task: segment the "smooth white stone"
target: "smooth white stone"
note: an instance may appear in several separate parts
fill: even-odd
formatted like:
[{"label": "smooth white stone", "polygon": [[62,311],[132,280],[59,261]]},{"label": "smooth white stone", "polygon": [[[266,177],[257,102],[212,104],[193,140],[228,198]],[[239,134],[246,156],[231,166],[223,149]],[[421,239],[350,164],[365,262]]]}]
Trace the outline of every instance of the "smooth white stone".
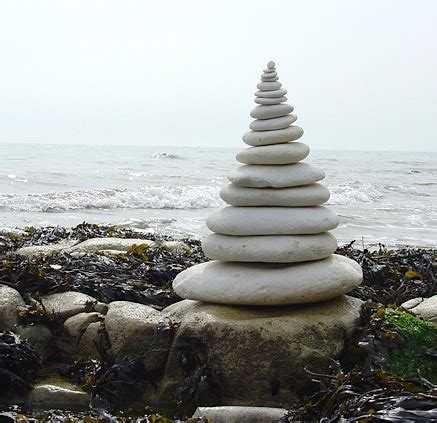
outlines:
[{"label": "smooth white stone", "polygon": [[246,262],[255,262],[288,263],[323,259],[334,253],[337,247],[337,241],[333,235],[328,232],[325,233],[309,235],[277,235],[255,236],[233,236],[217,234],[210,234],[202,241],[202,248],[206,256],[210,259],[231,262],[237,261]]},{"label": "smooth white stone", "polygon": [[256,120],[250,123],[249,128],[254,131],[271,131],[285,128],[289,126],[297,120],[297,116],[292,114],[277,118],[268,119],[262,120]]},{"label": "smooth white stone", "polygon": [[279,82],[275,82],[261,82],[257,84],[257,86],[258,90],[263,91],[270,91],[279,90],[282,86],[283,85]]},{"label": "smooth white stone", "polygon": [[277,144],[285,143],[294,141],[298,139],[302,136],[304,132],[302,128],[298,126],[290,126],[280,130],[261,132],[263,131],[249,131],[244,134],[242,138],[244,142],[248,145],[253,146],[257,146]]},{"label": "smooth white stone", "polygon": [[262,82],[276,82],[280,79],[278,77],[274,77],[270,78],[262,76],[261,79]]},{"label": "smooth white stone", "polygon": [[269,98],[281,97],[285,95],[286,95],[287,91],[286,89],[277,89],[279,90],[267,91],[257,91],[253,94],[258,97]]},{"label": "smooth white stone", "polygon": [[263,235],[284,235],[315,234],[325,232],[333,229],[338,226],[339,220],[337,216],[331,211],[323,206],[311,207],[239,207],[227,206],[215,212],[207,218],[206,222],[209,229],[213,232],[228,235],[242,236]]},{"label": "smooth white stone", "polygon": [[173,288],[178,295],[183,298],[222,304],[255,305],[279,305],[305,303],[309,303],[327,300],[348,292],[357,287],[362,282],[362,270],[359,264],[343,256],[333,255],[325,259],[311,262],[288,264],[244,263],[229,263],[217,261],[211,261],[194,266],[178,274],[173,283]]},{"label": "smooth white stone", "polygon": [[246,206],[250,207],[263,206],[296,207],[316,206],[324,203],[329,200],[330,194],[328,188],[321,184],[316,183],[308,185],[286,188],[250,188],[240,187],[234,184],[229,184],[223,187],[220,192],[221,198],[228,204],[235,206]]},{"label": "smooth white stone", "polygon": [[284,97],[272,98],[266,98],[256,97],[254,101],[256,102],[254,103],[265,105],[270,105],[279,104],[284,102],[287,101],[287,97],[283,96]]},{"label": "smooth white stone", "polygon": [[307,163],[296,163],[287,165],[242,165],[228,173],[228,179],[229,181],[239,186],[251,188],[263,188],[267,187],[274,188],[284,188],[296,186],[307,185],[320,181],[325,177],[325,173],[321,170]]},{"label": "smooth white stone", "polygon": [[276,71],[272,71],[274,72],[265,73],[265,72],[261,75],[262,79],[263,77],[268,78],[273,78],[278,77],[278,75]]},{"label": "smooth white stone", "polygon": [[257,106],[251,111],[250,116],[256,119],[270,119],[285,116],[289,114],[294,110],[293,106],[286,104],[281,104],[277,105],[261,105]]},{"label": "smooth white stone", "polygon": [[240,163],[247,164],[262,164],[267,165],[286,164],[290,164],[298,162],[306,158],[310,151],[309,147],[305,144],[300,142],[293,142],[291,143],[287,143],[272,145],[253,147],[247,148],[237,153],[236,158]]}]

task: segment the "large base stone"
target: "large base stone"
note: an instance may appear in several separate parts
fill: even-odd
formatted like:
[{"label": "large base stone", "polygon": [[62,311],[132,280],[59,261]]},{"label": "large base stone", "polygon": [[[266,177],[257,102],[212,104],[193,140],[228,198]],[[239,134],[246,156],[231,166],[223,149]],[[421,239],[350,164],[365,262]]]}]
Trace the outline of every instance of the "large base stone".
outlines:
[{"label": "large base stone", "polygon": [[358,324],[361,300],[345,296],[341,296],[326,302],[306,305],[268,308],[227,306],[184,300],[163,310],[163,315],[181,323],[170,350],[164,378],[161,384],[161,398],[178,398],[178,394],[186,388],[187,381],[201,371],[192,363],[207,364],[215,383],[206,390],[204,398],[200,400],[200,406],[217,405],[243,405],[277,407],[289,407],[291,402],[299,397],[299,392],[310,377],[305,371],[304,367],[316,372],[326,371],[330,361],[338,357],[346,339]]}]

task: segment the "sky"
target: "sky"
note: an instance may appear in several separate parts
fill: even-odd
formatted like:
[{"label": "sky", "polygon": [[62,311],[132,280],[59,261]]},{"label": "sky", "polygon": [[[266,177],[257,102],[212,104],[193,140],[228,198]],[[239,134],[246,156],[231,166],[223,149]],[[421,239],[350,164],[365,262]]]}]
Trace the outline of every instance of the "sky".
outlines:
[{"label": "sky", "polygon": [[1,0],[0,8],[0,143],[120,144],[125,145],[242,147],[241,137],[251,120],[249,113],[254,106],[253,95],[267,61],[275,60],[282,85],[288,90],[288,103],[294,106],[298,124],[305,130],[303,141],[315,149],[411,151],[437,151],[437,2],[433,0],[329,0],[217,0],[150,1],[122,0]]}]

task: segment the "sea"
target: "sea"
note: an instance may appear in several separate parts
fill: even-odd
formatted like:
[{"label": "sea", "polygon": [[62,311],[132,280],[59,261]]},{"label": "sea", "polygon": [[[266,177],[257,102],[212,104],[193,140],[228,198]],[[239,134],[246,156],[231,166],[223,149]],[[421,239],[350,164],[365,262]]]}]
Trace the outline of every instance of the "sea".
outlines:
[{"label": "sea", "polygon": [[[57,225],[73,226],[85,221],[90,223],[109,224],[182,236],[202,237],[209,232],[204,221],[208,215],[224,204],[219,195],[220,187],[227,183],[226,174],[237,165],[235,155],[239,149],[223,148],[75,145],[0,144],[0,227],[16,227]],[[325,170],[326,176],[324,183],[330,188],[331,196],[327,204],[340,218],[340,226],[332,232],[342,244],[355,240],[355,245],[366,248],[374,245],[433,247],[437,246],[437,153],[313,150],[305,161]]]}]

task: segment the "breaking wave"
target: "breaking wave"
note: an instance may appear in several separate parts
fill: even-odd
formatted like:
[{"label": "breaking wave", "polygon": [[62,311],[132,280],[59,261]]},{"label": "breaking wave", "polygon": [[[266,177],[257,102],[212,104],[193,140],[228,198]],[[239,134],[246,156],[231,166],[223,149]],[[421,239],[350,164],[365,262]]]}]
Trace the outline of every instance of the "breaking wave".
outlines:
[{"label": "breaking wave", "polygon": [[353,203],[370,203],[382,198],[383,194],[378,188],[371,184],[355,181],[355,182],[341,184],[330,187],[331,195],[328,204],[331,205],[345,205]]}]

